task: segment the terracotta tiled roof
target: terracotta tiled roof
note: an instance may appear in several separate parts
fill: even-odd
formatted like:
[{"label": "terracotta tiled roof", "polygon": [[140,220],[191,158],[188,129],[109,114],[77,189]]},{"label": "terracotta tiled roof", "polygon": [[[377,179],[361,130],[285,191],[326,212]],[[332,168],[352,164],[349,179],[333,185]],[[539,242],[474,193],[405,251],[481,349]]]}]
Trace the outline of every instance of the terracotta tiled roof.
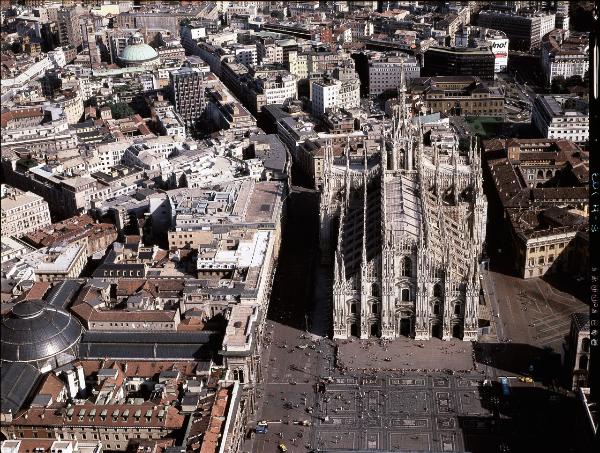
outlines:
[{"label": "terracotta tiled roof", "polygon": [[226,418],[226,414],[229,398],[229,389],[225,388],[221,388],[218,392],[213,405],[210,418],[209,425],[205,433],[200,453],[213,453],[218,451],[219,442],[222,438],[222,431],[224,428]]},{"label": "terracotta tiled roof", "polygon": [[24,300],[42,299],[50,287],[50,284],[47,282],[35,282],[28,292],[25,295]]},{"label": "terracotta tiled roof", "polygon": [[170,310],[142,310],[138,311],[116,310],[96,310],[92,309],[87,320],[89,322],[138,322],[142,323],[153,322],[172,322],[175,320],[177,312]]},{"label": "terracotta tiled roof", "polygon": [[[185,418],[175,407],[154,406],[154,402],[147,402],[141,405],[131,405],[114,404],[104,405],[86,404],[76,406],[70,417],[68,415],[68,410],[64,408],[60,410],[53,408],[32,408],[23,412],[14,418],[12,424],[16,429],[27,426],[50,427],[87,426],[91,423],[98,428],[113,428],[120,427],[125,428],[154,427],[172,430],[182,428]],[[82,410],[86,410],[84,416],[79,418],[79,414]],[[141,415],[137,420],[135,415],[138,410]],[[124,419],[123,414],[127,410],[129,415]],[[116,421],[113,414],[118,414]],[[89,415],[94,410],[94,416]]]},{"label": "terracotta tiled roof", "polygon": [[[179,371],[183,377],[189,376],[193,375],[196,363],[192,362],[155,361],[128,361],[126,369],[123,374],[127,377],[131,377],[138,376],[151,378],[157,375],[163,371],[171,371],[175,369]],[[107,368],[111,368],[116,365],[123,370],[125,363],[109,361],[104,363],[98,360],[87,360],[80,362],[84,369],[85,376],[97,373],[100,369]]]},{"label": "terracotta tiled roof", "polygon": [[42,385],[39,389],[38,394],[44,394],[51,395],[54,401],[57,401],[58,397],[61,392],[65,387],[65,383],[52,373],[48,373],[45,378]]},{"label": "terracotta tiled roof", "polygon": [[2,128],[6,127],[9,121],[16,119],[31,117],[43,117],[42,109],[38,107],[33,107],[35,108],[30,108],[14,110],[0,113],[0,123]]}]

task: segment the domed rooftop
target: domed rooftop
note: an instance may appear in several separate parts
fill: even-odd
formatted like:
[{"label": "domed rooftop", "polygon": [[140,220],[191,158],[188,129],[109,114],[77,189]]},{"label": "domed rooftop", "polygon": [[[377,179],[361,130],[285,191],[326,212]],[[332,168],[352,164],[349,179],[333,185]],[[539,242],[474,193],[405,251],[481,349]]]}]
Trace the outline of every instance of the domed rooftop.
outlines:
[{"label": "domed rooftop", "polygon": [[28,300],[17,303],[12,309],[10,313],[2,318],[0,329],[1,348],[0,357],[2,361],[15,362],[36,362],[50,358],[71,348],[77,344],[82,333],[82,326],[72,315],[65,311],[52,306],[41,300]]},{"label": "domed rooftop", "polygon": [[138,63],[142,63],[154,60],[158,57],[158,53],[150,45],[142,43],[137,44],[133,44],[126,46],[119,57],[122,62],[128,64]]}]

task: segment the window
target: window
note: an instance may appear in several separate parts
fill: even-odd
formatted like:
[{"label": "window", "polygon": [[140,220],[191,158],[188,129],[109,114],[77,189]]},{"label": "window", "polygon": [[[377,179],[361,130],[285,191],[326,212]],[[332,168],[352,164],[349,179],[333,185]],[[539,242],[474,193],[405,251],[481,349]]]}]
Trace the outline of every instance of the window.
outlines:
[{"label": "window", "polygon": [[439,304],[437,303],[435,303],[433,307],[433,313],[434,315],[438,315],[439,313]]},{"label": "window", "polygon": [[408,289],[402,289],[401,294],[401,300],[404,301],[409,301],[410,299],[410,290]]},{"label": "window", "polygon": [[582,351],[587,353],[590,349],[590,339],[588,338],[583,338],[582,340],[581,347]]},{"label": "window", "polygon": [[461,309],[460,304],[456,303],[458,304],[455,304],[454,309],[454,314],[459,315],[460,315],[461,311]]},{"label": "window", "polygon": [[540,253],[541,252],[545,251],[545,246],[540,246],[539,249]]},{"label": "window", "polygon": [[378,297],[380,295],[379,292],[379,288],[377,284],[375,283],[373,283],[371,288],[371,292],[374,297]]},{"label": "window", "polygon": [[413,276],[412,275],[412,262],[410,258],[405,256],[402,260],[402,276],[409,277]]},{"label": "window", "polygon": [[436,297],[441,297],[442,293],[441,285],[438,283],[439,284],[435,284],[433,290],[433,296]]}]

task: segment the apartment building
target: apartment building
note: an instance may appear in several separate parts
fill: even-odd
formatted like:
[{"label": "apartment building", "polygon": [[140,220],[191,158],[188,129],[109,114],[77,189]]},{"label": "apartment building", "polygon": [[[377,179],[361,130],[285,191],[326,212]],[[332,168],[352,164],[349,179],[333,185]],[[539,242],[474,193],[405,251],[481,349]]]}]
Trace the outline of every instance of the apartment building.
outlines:
[{"label": "apartment building", "polygon": [[585,273],[584,268],[574,269],[573,262],[583,265],[588,261],[579,256],[583,250],[576,247],[575,237],[586,232],[588,227],[588,154],[575,144],[564,140],[543,139],[495,139],[483,142],[485,166],[484,176],[493,183],[495,190],[490,196],[490,216],[504,219],[505,253],[512,256],[515,272],[524,279],[540,277],[549,272],[575,275]]},{"label": "apartment building", "polygon": [[258,59],[258,55],[257,46],[254,44],[248,44],[244,45],[240,44],[233,45],[233,50],[235,57],[235,61],[244,65],[248,67],[252,67],[257,65]]},{"label": "apartment building", "polygon": [[583,79],[589,68],[589,37],[583,33],[570,32],[567,30],[557,29],[543,37],[541,51],[541,62],[546,78],[547,83],[551,84],[553,79],[557,77],[564,77],[565,79],[574,76],[578,76]]},{"label": "apartment building", "polygon": [[48,204],[42,197],[31,192],[23,192],[10,188],[8,195],[2,198],[1,203],[2,236],[13,236],[20,237],[34,231],[51,223],[50,213]]},{"label": "apartment building", "polygon": [[81,30],[79,23],[79,17],[77,13],[77,8],[67,8],[61,7],[57,13],[57,18],[59,42],[61,46],[67,46],[71,45],[79,49],[82,47],[83,41]]},{"label": "apartment building", "polygon": [[62,280],[69,278],[78,278],[87,263],[87,249],[85,245],[73,243],[75,244],[59,245],[53,246],[38,250],[36,255],[39,259],[35,268],[35,276],[37,281],[46,282],[52,282]]},{"label": "apartment building", "polygon": [[338,99],[342,83],[338,80],[332,79],[334,80],[317,81],[312,83],[311,90],[312,114],[318,117],[324,114],[327,109],[332,109],[338,106]]},{"label": "apartment building", "polygon": [[297,85],[295,76],[291,74],[284,74],[266,78],[258,77],[256,80],[257,91],[263,94],[265,98],[266,105],[277,104],[283,104],[287,101],[297,99]]}]

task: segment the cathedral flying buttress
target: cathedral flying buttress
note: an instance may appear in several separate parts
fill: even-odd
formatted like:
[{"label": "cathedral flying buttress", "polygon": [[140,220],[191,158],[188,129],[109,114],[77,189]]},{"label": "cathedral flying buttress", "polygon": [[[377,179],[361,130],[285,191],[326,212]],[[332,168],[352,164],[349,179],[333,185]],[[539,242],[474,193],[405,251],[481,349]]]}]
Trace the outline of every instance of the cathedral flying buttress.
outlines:
[{"label": "cathedral flying buttress", "polygon": [[349,145],[343,156],[334,159],[331,146],[326,147],[324,177],[320,207],[320,241],[322,256],[328,260],[333,258],[333,308],[334,338],[393,338],[405,336],[420,340],[436,337],[446,340],[455,337],[468,341],[477,339],[480,285],[479,266],[485,234],[487,204],[482,188],[481,163],[475,142],[467,152],[460,152],[456,141],[443,145],[434,141],[425,146],[423,126],[412,121],[405,103],[405,89],[400,89],[401,101],[392,119],[391,126],[382,134],[379,155],[351,155]]}]

